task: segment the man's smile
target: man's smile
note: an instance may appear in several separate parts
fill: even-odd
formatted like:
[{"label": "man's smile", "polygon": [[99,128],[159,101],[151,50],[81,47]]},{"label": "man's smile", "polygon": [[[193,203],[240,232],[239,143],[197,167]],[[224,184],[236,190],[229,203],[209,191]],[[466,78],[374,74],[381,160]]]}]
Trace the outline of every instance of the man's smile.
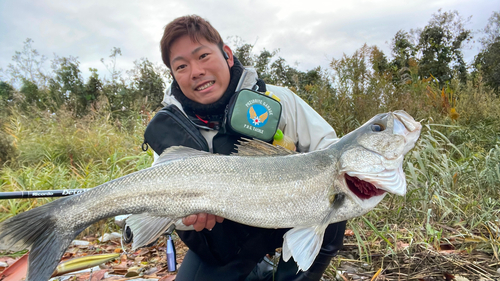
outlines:
[{"label": "man's smile", "polygon": [[195,89],[195,90],[200,91],[205,89],[211,86],[216,82],[214,81],[209,81],[205,83],[204,83],[196,88]]}]

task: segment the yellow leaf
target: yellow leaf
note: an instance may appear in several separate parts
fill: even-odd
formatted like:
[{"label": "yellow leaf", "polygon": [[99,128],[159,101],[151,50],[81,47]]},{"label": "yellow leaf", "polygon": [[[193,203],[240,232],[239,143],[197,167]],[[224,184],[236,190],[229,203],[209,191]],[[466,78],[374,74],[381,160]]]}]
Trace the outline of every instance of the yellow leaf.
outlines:
[{"label": "yellow leaf", "polygon": [[450,109],[450,118],[455,121],[459,118],[459,114],[454,107]]}]

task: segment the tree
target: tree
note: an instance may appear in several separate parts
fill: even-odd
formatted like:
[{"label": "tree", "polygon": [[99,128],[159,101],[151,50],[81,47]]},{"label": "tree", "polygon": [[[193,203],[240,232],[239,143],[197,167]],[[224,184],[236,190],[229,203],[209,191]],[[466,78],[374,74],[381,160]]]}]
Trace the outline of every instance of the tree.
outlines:
[{"label": "tree", "polygon": [[371,50],[370,58],[370,62],[372,65],[372,67],[376,74],[383,75],[390,70],[390,66],[386,56],[385,55],[377,46],[373,46]]},{"label": "tree", "polygon": [[462,46],[472,38],[471,31],[463,26],[469,21],[463,19],[457,11],[447,12],[441,13],[440,9],[437,14],[433,14],[428,25],[422,29],[418,29],[414,32],[419,36],[418,48],[422,56],[419,61],[419,75],[421,79],[430,77],[431,75],[437,78],[441,84],[451,80],[453,76],[453,69],[457,72],[458,76],[462,82],[465,82],[467,75],[466,65],[461,50]]},{"label": "tree", "polygon": [[483,47],[489,46],[490,45],[498,41],[499,40],[500,32],[500,12],[498,11],[494,11],[488,20],[487,26],[483,29],[484,37],[479,40],[482,43]]},{"label": "tree", "polygon": [[[411,68],[416,65],[416,55],[418,50],[413,38],[407,31],[399,30],[395,35],[391,43],[391,48],[393,59],[387,67],[389,72],[392,77],[392,82],[395,84],[401,84],[406,82],[411,79]],[[377,54],[376,52],[372,54],[373,59],[372,60],[373,65],[378,68],[379,63],[384,69],[383,55]],[[378,63],[377,64],[377,60],[383,60]]]},{"label": "tree", "polygon": [[414,58],[417,52],[417,49],[415,45],[412,41],[411,35],[407,31],[399,30],[396,34],[392,40],[391,44],[392,54],[394,58],[393,63],[398,69],[402,69],[404,67],[409,67],[408,63],[410,59]]},{"label": "tree", "polygon": [[24,46],[22,52],[16,51],[14,56],[12,58],[13,63],[9,64],[5,72],[10,78],[10,84],[17,88],[23,84],[23,80],[30,80],[39,87],[45,86],[48,81],[49,76],[45,71],[43,67],[44,63],[47,59],[45,56],[39,54],[37,50],[33,49],[32,45],[34,41],[28,37],[24,43]]},{"label": "tree", "polygon": [[30,80],[22,78],[22,85],[20,91],[20,93],[24,96],[24,100],[22,103],[22,107],[26,110],[29,105],[34,105],[41,109],[45,109],[45,102],[43,92],[39,90],[38,86],[33,82]]},{"label": "tree", "polygon": [[254,64],[254,56],[252,52],[254,45],[245,42],[241,37],[237,36],[228,36],[227,41],[233,51],[233,55],[238,58],[238,59],[241,63],[244,66],[253,66]]},{"label": "tree", "polygon": [[259,77],[267,83],[271,83],[271,77],[269,63],[270,63],[272,58],[277,52],[277,50],[272,52],[269,51],[265,49],[257,56],[256,55],[254,66]]},{"label": "tree", "polygon": [[299,86],[300,89],[304,89],[305,86],[310,85],[326,86],[330,86],[328,82],[324,76],[323,75],[322,70],[320,66],[302,73],[301,74],[298,80]]},{"label": "tree", "polygon": [[137,104],[142,108],[140,109],[154,110],[161,106],[161,102],[163,99],[165,88],[165,79],[170,81],[170,77],[167,73],[166,68],[162,71],[146,58],[142,58],[141,60],[134,62],[135,68],[129,72],[133,81],[133,87],[135,91],[135,94],[130,93],[129,101],[124,103],[131,105],[133,104]]},{"label": "tree", "polygon": [[89,68],[91,75],[87,81],[85,85],[85,90],[84,88],[85,95],[85,99],[90,103],[88,104],[95,102],[99,98],[102,93],[103,86],[101,81],[99,78],[96,68]]},{"label": "tree", "polygon": [[476,56],[475,61],[476,68],[480,70],[482,74],[483,80],[485,83],[496,91],[497,95],[500,93],[500,40],[496,42],[491,44],[487,48],[483,50]]},{"label": "tree", "polygon": [[113,112],[123,111],[126,108],[123,102],[124,97],[126,96],[129,90],[125,82],[121,77],[121,70],[116,70],[116,66],[117,56],[122,55],[120,48],[113,47],[109,56],[110,60],[109,62],[105,62],[104,58],[101,58],[101,61],[109,71],[111,75],[111,80],[105,79],[104,78],[103,93],[108,100],[110,106],[110,110]]},{"label": "tree", "polygon": [[280,57],[272,62],[270,68],[270,79],[271,79],[270,83],[275,85],[287,87],[291,87],[298,88],[298,82],[301,72],[292,67],[287,64],[285,58]]},{"label": "tree", "polygon": [[14,89],[11,85],[3,81],[0,81],[0,106],[5,106],[8,102],[12,101],[13,97]]},{"label": "tree", "polygon": [[483,48],[480,53],[476,56],[474,65],[477,70],[481,72],[484,83],[494,89],[499,96],[500,94],[500,12],[493,12],[488,24],[484,30],[485,36],[480,39],[483,46]]},{"label": "tree", "polygon": [[370,48],[365,44],[362,48],[356,50],[352,56],[345,55],[344,53],[342,59],[333,59],[330,65],[334,72],[334,85],[341,93],[352,97],[360,95],[364,92],[370,77],[371,76],[369,64],[369,57]]},{"label": "tree", "polygon": [[68,58],[64,57],[60,58],[56,56],[52,62],[55,75],[50,81],[49,84],[53,110],[55,110],[64,104],[74,112],[75,116],[83,116],[86,112],[89,101],[86,96],[83,78],[79,69],[79,62],[77,58],[71,56]]},{"label": "tree", "polygon": [[111,75],[111,82],[112,84],[116,84],[118,83],[118,79],[121,75],[121,71],[116,69],[116,63],[118,55],[122,56],[121,50],[120,48],[114,47],[113,48],[109,57],[111,59],[107,64],[102,57],[100,61],[105,65],[106,69],[107,68]]},{"label": "tree", "polygon": [[234,55],[236,56],[243,66],[253,66],[254,62],[254,59],[252,53],[251,53],[254,46],[250,44],[246,43],[236,48]]}]

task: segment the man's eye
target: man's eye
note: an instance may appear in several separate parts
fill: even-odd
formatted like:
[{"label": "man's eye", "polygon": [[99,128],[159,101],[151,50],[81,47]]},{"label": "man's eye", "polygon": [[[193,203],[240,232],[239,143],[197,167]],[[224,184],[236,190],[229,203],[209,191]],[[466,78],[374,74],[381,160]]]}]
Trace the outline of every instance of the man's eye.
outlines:
[{"label": "man's eye", "polygon": [[201,55],[200,58],[201,59],[205,58],[210,54],[207,53],[205,53]]},{"label": "man's eye", "polygon": [[185,65],[178,65],[180,66],[176,67],[176,70],[180,70],[185,68],[187,66]]}]

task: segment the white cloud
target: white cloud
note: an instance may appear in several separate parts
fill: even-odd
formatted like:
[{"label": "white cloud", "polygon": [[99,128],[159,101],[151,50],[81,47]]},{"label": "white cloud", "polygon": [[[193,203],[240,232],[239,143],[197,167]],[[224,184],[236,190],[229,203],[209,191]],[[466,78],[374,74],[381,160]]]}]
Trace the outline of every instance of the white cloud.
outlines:
[{"label": "white cloud", "polygon": [[[397,31],[425,26],[431,15],[441,8],[445,11],[458,10],[463,17],[474,15],[469,29],[477,30],[484,27],[494,7],[500,7],[500,0],[484,0],[471,1],[459,0],[427,1],[377,1],[355,0],[350,1],[290,0],[269,1],[257,0],[225,1],[221,0],[203,1],[196,0],[138,1],[133,2],[92,0],[76,2],[37,0],[0,1],[0,68],[6,68],[16,50],[21,50],[25,38],[34,39],[34,48],[50,58],[54,53],[60,56],[79,56],[82,71],[88,75],[88,67],[98,68],[101,75],[109,75],[99,59],[108,57],[113,47],[121,48],[123,56],[118,59],[118,67],[126,70],[133,67],[133,61],[145,57],[154,62],[161,62],[159,43],[165,25],[176,17],[188,14],[197,14],[209,20],[219,31],[224,39],[230,36],[239,36],[248,43],[256,43],[254,51],[281,49],[279,55],[290,64],[297,62],[302,71],[321,65],[326,68],[333,57],[339,58],[343,53],[351,54],[365,43],[378,46],[389,56],[388,43]],[[477,48],[464,52],[469,61],[476,52]]]}]

